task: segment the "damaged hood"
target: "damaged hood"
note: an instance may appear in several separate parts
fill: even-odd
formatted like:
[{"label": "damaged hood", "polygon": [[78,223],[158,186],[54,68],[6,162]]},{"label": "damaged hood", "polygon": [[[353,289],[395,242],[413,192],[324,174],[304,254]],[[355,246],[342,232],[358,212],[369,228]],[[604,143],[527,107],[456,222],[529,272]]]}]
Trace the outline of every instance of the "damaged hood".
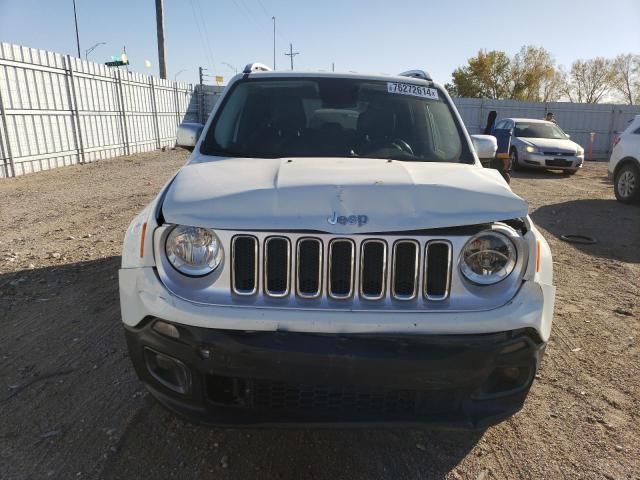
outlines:
[{"label": "damaged hood", "polygon": [[333,233],[359,233],[424,229],[459,226],[524,217],[528,211],[527,203],[512,192],[497,171],[463,164],[391,161],[380,159],[352,158],[301,158],[281,159],[226,158],[218,160],[188,164],[181,169],[168,189],[163,205],[164,219],[170,223],[234,230],[309,230]]}]

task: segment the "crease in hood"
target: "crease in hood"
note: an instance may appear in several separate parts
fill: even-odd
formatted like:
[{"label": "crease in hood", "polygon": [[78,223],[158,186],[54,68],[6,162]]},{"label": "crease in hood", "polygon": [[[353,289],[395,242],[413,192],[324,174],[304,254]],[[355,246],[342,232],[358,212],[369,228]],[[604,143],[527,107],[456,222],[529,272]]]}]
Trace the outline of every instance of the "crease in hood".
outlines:
[{"label": "crease in hood", "polygon": [[165,220],[172,223],[230,230],[308,230],[339,234],[401,231],[469,225],[522,217],[528,213],[527,203],[512,192],[497,171],[466,164],[390,161],[383,159],[351,158],[305,158],[284,159],[231,158],[187,164],[180,170],[168,190],[162,207]]}]

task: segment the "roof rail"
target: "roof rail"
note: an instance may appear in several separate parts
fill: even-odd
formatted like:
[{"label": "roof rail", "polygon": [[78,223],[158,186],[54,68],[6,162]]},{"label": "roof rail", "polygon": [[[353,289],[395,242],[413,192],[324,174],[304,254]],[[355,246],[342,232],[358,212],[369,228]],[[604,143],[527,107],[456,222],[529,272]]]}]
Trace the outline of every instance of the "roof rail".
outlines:
[{"label": "roof rail", "polygon": [[398,76],[402,76],[406,77],[417,78],[429,81],[433,81],[431,75],[427,72],[423,70],[409,70],[399,74]]},{"label": "roof rail", "polygon": [[255,62],[246,65],[243,71],[244,74],[247,74],[255,72],[267,72],[272,70],[271,68],[264,64]]}]

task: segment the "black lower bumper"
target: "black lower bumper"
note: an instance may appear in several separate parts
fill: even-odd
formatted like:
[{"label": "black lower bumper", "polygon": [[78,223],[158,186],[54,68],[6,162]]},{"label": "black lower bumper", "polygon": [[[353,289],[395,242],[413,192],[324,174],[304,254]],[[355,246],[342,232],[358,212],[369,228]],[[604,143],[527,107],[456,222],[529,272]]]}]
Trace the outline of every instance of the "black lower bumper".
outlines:
[{"label": "black lower bumper", "polygon": [[456,428],[485,428],[515,413],[522,407],[542,357],[545,345],[531,329],[479,335],[427,335],[317,334],[282,332],[252,332],[208,329],[175,325],[180,338],[172,338],[153,329],[156,319],[150,318],[139,327],[126,329],[127,345],[137,373],[157,399],[170,408],[200,422],[219,425],[294,424],[426,424]]}]

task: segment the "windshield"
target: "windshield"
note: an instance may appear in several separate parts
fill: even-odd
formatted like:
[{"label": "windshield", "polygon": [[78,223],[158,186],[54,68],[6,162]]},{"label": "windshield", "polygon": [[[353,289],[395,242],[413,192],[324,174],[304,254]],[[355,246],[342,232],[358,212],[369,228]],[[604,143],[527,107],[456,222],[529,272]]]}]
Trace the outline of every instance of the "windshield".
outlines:
[{"label": "windshield", "polygon": [[473,163],[473,157],[463,140],[463,136],[450,108],[438,90],[415,84],[338,78],[293,78],[289,79],[249,79],[238,82],[226,97],[203,142],[201,152],[205,154],[245,157],[368,157],[416,161]]},{"label": "windshield", "polygon": [[527,123],[517,122],[515,126],[514,136],[518,137],[535,138],[562,139],[567,139],[566,134],[557,126],[553,124],[541,123]]}]

